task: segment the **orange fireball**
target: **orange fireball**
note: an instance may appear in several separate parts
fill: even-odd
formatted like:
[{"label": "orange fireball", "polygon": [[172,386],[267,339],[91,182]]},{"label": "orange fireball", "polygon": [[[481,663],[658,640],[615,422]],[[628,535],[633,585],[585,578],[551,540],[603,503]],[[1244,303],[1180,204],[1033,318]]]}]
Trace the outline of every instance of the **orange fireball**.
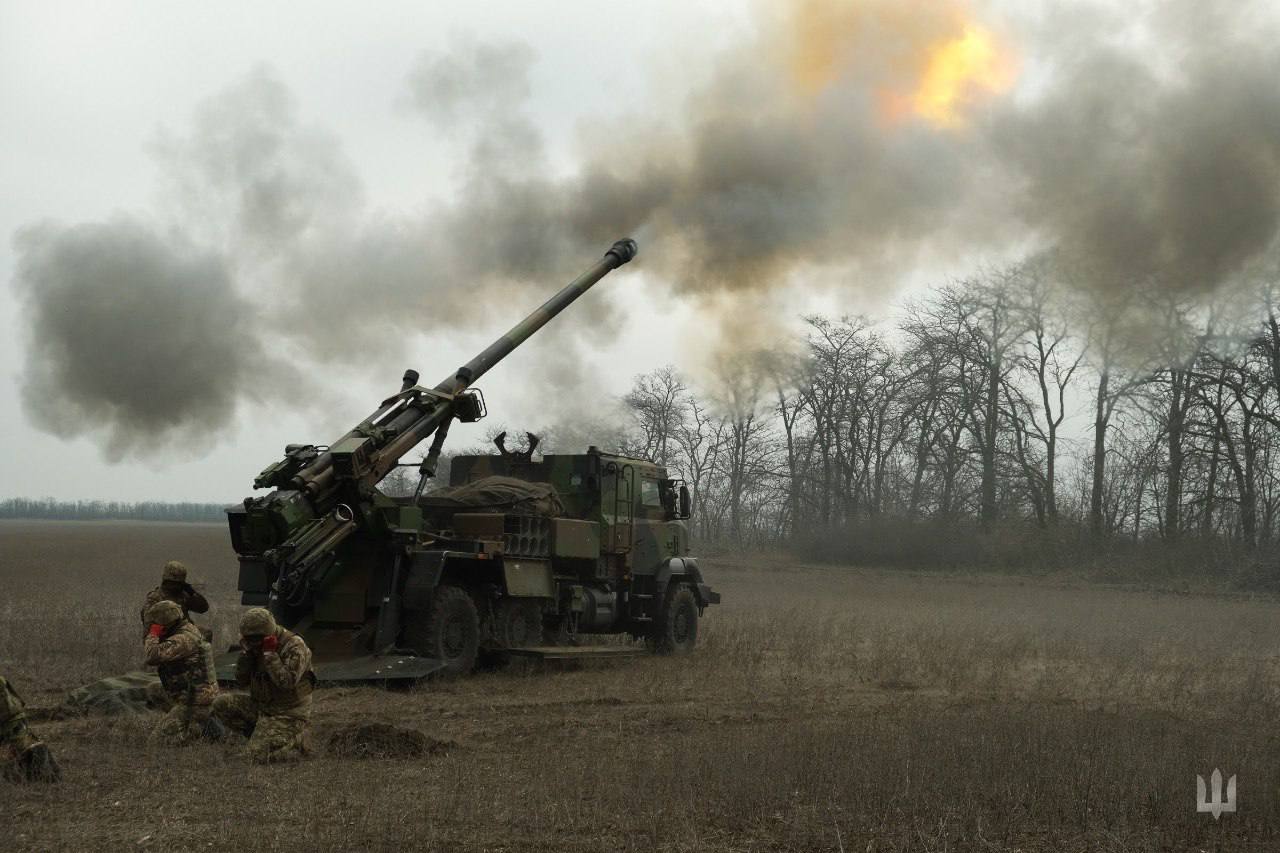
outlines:
[{"label": "orange fireball", "polygon": [[981,97],[1002,93],[1011,87],[1015,77],[1014,65],[1007,52],[1001,51],[991,33],[973,23],[965,26],[962,34],[935,47],[929,54],[917,86],[906,99],[911,113],[941,127],[957,127],[965,122],[965,108]]},{"label": "orange fireball", "polygon": [[970,111],[983,100],[1010,90],[1017,78],[1017,63],[1013,49],[975,17],[962,0],[795,0],[790,13],[788,61],[792,82],[804,93],[812,96],[832,86],[861,86],[881,107],[882,118],[892,123],[918,119],[948,130],[964,126]]}]

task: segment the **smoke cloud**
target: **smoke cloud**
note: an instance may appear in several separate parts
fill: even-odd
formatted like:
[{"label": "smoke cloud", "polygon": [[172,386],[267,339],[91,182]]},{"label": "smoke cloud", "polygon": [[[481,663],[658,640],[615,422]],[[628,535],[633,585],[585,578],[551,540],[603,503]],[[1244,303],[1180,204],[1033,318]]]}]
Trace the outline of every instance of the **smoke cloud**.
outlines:
[{"label": "smoke cloud", "polygon": [[107,458],[116,459],[139,450],[169,449],[178,441],[197,445],[230,424],[240,398],[252,397],[263,365],[252,307],[235,292],[226,260],[190,245],[177,234],[162,235],[136,220],[122,217],[106,223],[68,227],[48,223],[27,228],[15,237],[22,260],[14,282],[30,323],[21,397],[31,418],[38,427],[62,437],[92,436],[101,440]]},{"label": "smoke cloud", "polygon": [[1172,80],[1163,79],[1159,70],[1109,50],[1099,50],[1073,67],[1064,68],[1052,91],[1027,110],[1009,111],[995,119],[986,132],[1010,171],[1009,183],[1021,186],[1019,208],[1051,244],[1073,257],[1089,260],[1105,283],[1134,284],[1148,279],[1187,292],[1211,293],[1273,244],[1280,224],[1280,87],[1280,55],[1274,49],[1214,40],[1204,45],[1187,33],[1181,43],[1184,64]]},{"label": "smoke cloud", "polygon": [[481,115],[499,116],[521,107],[531,93],[528,76],[537,56],[528,45],[518,43],[488,44],[466,39],[447,54],[426,53],[421,56],[407,79],[410,99],[416,108],[441,128],[450,128],[460,119]]},{"label": "smoke cloud", "polygon": [[[947,269],[961,259],[1035,247],[1080,260],[1109,286],[1155,280],[1185,293],[1212,293],[1275,243],[1280,217],[1280,55],[1275,12],[1253,1],[1223,9],[1186,1],[1138,6],[1051,4],[1038,17],[956,0],[797,0],[783,6],[760,4],[756,32],[714,57],[703,80],[678,98],[659,91],[653,115],[601,118],[615,128],[585,141],[569,174],[550,168],[543,138],[527,111],[535,53],[525,45],[462,41],[450,52],[425,55],[409,70],[401,97],[433,129],[445,127],[468,148],[451,200],[406,213],[369,212],[358,177],[333,134],[302,122],[285,86],[261,69],[197,108],[190,133],[158,141],[163,228],[124,218],[100,225],[35,227],[20,234],[18,288],[33,322],[24,376],[28,411],[36,423],[63,436],[101,431],[111,455],[212,434],[229,423],[237,401],[254,392],[245,363],[264,353],[264,330],[319,364],[385,349],[406,330],[436,332],[491,314],[493,306],[529,303],[569,276],[621,234],[644,240],[643,262],[678,294],[712,305],[774,303],[786,288],[806,282],[880,288],[920,268]],[[560,358],[585,339],[561,333],[553,352],[531,352],[533,364],[572,384],[576,360]],[[618,323],[596,299],[580,328],[588,344],[606,339]],[[113,291],[142,306],[136,318],[100,296]],[[155,329],[157,348],[130,349]]]},{"label": "smoke cloud", "polygon": [[161,196],[165,206],[184,226],[205,241],[226,248],[243,268],[295,252],[300,241],[349,222],[362,208],[362,189],[358,176],[342,152],[337,138],[323,129],[301,124],[290,91],[265,68],[257,68],[243,79],[198,105],[186,137],[163,132],[153,147],[161,173]]}]

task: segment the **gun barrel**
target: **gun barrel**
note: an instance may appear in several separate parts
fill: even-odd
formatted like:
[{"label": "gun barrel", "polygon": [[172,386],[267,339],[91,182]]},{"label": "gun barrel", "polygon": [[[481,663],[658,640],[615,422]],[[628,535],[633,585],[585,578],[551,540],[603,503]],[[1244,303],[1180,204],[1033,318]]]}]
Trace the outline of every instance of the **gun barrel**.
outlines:
[{"label": "gun barrel", "polygon": [[563,288],[505,334],[460,368],[454,376],[444,379],[435,390],[450,393],[457,393],[480,377],[611,271],[627,263],[634,258],[638,250],[635,241],[629,238],[615,242],[602,259]]},{"label": "gun barrel", "polygon": [[[563,288],[545,303],[450,376],[439,383],[434,390],[453,396],[464,390],[606,275],[634,258],[637,252],[636,242],[629,238],[616,241],[599,261]],[[400,458],[432,433],[450,414],[448,408],[408,406],[383,425],[392,437],[386,445],[376,451],[379,461],[374,470],[380,477]],[[295,486],[314,496],[326,491],[334,482],[333,455],[326,451],[294,477]],[[347,434],[342,440],[358,435],[362,428]]]}]

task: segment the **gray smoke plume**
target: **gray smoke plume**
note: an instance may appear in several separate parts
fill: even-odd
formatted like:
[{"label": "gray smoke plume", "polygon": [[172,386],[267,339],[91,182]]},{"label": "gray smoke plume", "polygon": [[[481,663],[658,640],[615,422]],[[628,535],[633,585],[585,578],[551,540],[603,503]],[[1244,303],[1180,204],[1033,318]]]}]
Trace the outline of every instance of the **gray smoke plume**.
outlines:
[{"label": "gray smoke plume", "polygon": [[448,53],[424,53],[408,76],[408,86],[411,100],[415,107],[441,128],[450,128],[459,120],[481,114],[502,115],[522,106],[531,93],[528,76],[537,56],[528,45],[517,43],[487,44],[465,37]]},{"label": "gray smoke plume", "polygon": [[162,203],[176,218],[203,240],[225,246],[243,267],[296,251],[297,243],[323,230],[350,224],[351,217],[362,209],[362,184],[332,133],[300,123],[291,93],[267,68],[258,67],[232,86],[197,105],[190,130],[184,137],[163,131],[153,147],[160,169]]},{"label": "gray smoke plume", "polygon": [[[1020,20],[948,0],[796,0],[788,5],[761,4],[757,32],[716,55],[703,81],[677,99],[660,92],[654,115],[601,118],[569,174],[551,169],[542,137],[525,108],[534,56],[528,46],[461,42],[449,53],[424,55],[407,76],[406,99],[434,130],[445,126],[468,150],[451,200],[406,213],[372,213],[334,135],[302,122],[285,86],[261,69],[198,107],[191,131],[158,142],[163,209],[175,225],[156,229],[127,219],[101,225],[28,230],[19,240],[19,289],[33,321],[24,378],[30,415],[42,427],[66,435],[102,430],[111,453],[213,433],[250,389],[244,364],[262,350],[263,328],[319,363],[385,357],[411,332],[441,333],[535,303],[624,233],[643,239],[642,262],[680,294],[718,305],[778,304],[777,294],[800,282],[880,289],[917,267],[944,268],[964,258],[1029,246],[1077,259],[1110,286],[1155,279],[1180,292],[1212,293],[1275,242],[1280,219],[1280,55],[1276,11],[1250,0],[1226,7],[1184,0],[1133,7],[1058,3]],[[964,93],[961,121],[944,121],[903,107],[932,50],[988,24],[1021,66],[1022,82],[1010,90]],[[525,360],[563,384],[576,381],[575,347],[607,341],[620,321],[593,299],[574,325],[586,335]],[[189,346],[167,337],[170,359],[151,359],[111,343],[177,321]],[[142,320],[93,311],[107,288],[138,295]]]},{"label": "gray smoke plume", "polygon": [[1185,292],[1211,293],[1274,243],[1280,223],[1280,63],[1274,15],[1261,15],[1261,4],[1243,3],[1226,6],[1180,2],[1161,4],[1145,23],[1154,46],[1149,51],[1111,43],[1100,34],[1120,31],[1121,20],[1094,20],[1091,35],[1066,24],[1044,48],[1043,58],[1053,77],[1045,92],[1030,105],[1005,109],[985,129],[993,150],[1007,172],[1002,183],[1018,190],[1018,211],[1044,234],[1045,241],[1070,257],[1086,260],[1106,287],[1152,281]]},{"label": "gray smoke plume", "polygon": [[28,324],[22,395],[28,413],[37,426],[60,437],[91,436],[100,439],[107,457],[117,459],[132,452],[171,448],[177,441],[189,444],[188,452],[231,422],[240,399],[252,395],[262,366],[252,306],[235,292],[226,260],[188,244],[179,234],[160,234],[136,220],[122,217],[106,223],[67,227],[49,223],[23,229],[15,239],[21,259],[14,286],[25,307]]},{"label": "gray smoke plume", "polygon": [[[963,127],[942,127],[916,117],[886,122],[882,95],[908,54],[965,31],[960,3],[796,1],[781,15],[762,9],[760,35],[719,55],[707,81],[681,104],[674,130],[667,115],[630,124],[584,152],[576,175],[545,179],[537,133],[519,116],[517,95],[527,91],[528,54],[515,48],[467,51],[455,59],[425,58],[410,80],[415,102],[433,119],[466,116],[482,126],[457,206],[437,212],[432,231],[450,235],[446,245],[483,247],[469,258],[444,256],[451,273],[482,281],[552,274],[558,258],[578,256],[618,233],[644,233],[647,266],[658,269],[680,292],[697,294],[787,287],[796,275],[842,279],[869,274],[879,283],[908,266],[1029,241],[1090,261],[1107,283],[1160,280],[1175,288],[1212,291],[1273,242],[1280,222],[1280,99],[1276,15],[1259,2],[1224,8],[1181,1],[1132,10],[1062,5],[1009,39],[1037,82],[1016,97],[998,96],[973,106]],[[806,87],[792,72],[796,56],[802,64],[827,63],[820,86]],[[478,72],[487,55],[492,77]]]}]

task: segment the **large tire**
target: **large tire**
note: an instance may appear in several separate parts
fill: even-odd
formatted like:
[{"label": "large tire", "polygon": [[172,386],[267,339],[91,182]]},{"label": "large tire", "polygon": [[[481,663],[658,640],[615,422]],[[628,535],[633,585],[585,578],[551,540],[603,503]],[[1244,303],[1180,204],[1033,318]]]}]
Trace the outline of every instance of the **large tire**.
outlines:
[{"label": "large tire", "polygon": [[542,639],[543,645],[550,646],[569,646],[578,644],[576,636],[570,633],[569,618],[561,616],[543,618]]},{"label": "large tire", "polygon": [[662,606],[651,627],[647,642],[648,648],[658,654],[685,654],[692,651],[696,645],[699,610],[697,599],[692,589],[686,585],[673,583],[668,589]]},{"label": "large tire", "polygon": [[536,600],[515,598],[503,598],[494,609],[493,636],[499,647],[506,649],[537,646],[542,644],[542,613]]},{"label": "large tire", "polygon": [[479,617],[474,601],[466,591],[457,586],[443,585],[436,588],[426,611],[406,615],[407,619],[404,629],[404,642],[420,655],[444,661],[443,675],[461,675],[469,673],[474,669],[479,651]]}]

